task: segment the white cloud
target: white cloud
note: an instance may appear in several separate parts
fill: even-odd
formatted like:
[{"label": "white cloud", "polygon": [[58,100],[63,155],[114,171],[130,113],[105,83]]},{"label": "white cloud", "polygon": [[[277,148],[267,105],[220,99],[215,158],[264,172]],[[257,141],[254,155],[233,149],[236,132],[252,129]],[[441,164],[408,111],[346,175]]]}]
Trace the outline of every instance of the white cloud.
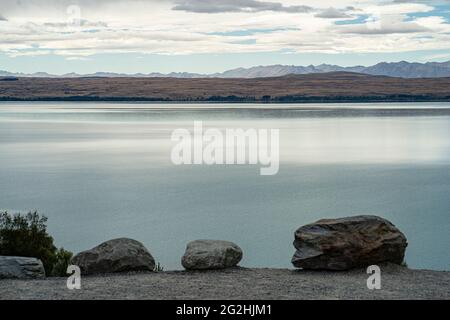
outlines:
[{"label": "white cloud", "polygon": [[[335,53],[340,52],[397,52],[417,50],[450,49],[450,24],[438,14],[412,19],[409,14],[432,12],[433,6],[418,2],[362,0],[269,0],[233,0],[221,1],[222,5],[215,7],[216,1],[202,0],[164,0],[156,1],[134,0],[93,1],[83,0],[74,1],[26,0],[18,1],[2,0],[2,15],[7,16],[8,21],[0,21],[0,50],[12,56],[52,53],[78,59],[98,53],[114,53],[123,52],[173,54],[278,51]],[[66,9],[77,2],[80,9],[80,16],[78,21]],[[362,16],[366,19],[356,24],[336,25],[335,20],[349,21]],[[260,30],[260,32],[245,33],[245,30]]]}]

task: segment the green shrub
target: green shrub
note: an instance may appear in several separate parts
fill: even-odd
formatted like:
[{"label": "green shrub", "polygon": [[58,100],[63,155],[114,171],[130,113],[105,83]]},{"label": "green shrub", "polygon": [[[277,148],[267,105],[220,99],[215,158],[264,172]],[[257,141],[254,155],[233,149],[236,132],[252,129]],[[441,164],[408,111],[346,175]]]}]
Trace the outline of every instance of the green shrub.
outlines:
[{"label": "green shrub", "polygon": [[70,264],[70,261],[73,255],[71,251],[67,251],[63,248],[60,248],[56,253],[56,260],[53,266],[51,275],[54,276],[66,276],[67,274],[67,269]]},{"label": "green shrub", "polygon": [[66,275],[66,269],[62,272],[64,267],[66,268],[72,254],[62,248],[58,250],[53,243],[53,238],[47,232],[47,217],[41,216],[35,211],[25,215],[19,214],[11,215],[6,212],[0,212],[0,255],[11,256],[17,256],[34,257],[41,260],[47,275]]}]

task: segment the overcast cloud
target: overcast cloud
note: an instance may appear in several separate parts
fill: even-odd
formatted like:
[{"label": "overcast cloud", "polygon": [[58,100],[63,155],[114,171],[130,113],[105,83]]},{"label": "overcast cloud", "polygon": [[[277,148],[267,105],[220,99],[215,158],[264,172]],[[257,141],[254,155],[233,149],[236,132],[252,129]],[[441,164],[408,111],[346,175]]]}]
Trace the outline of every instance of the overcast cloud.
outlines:
[{"label": "overcast cloud", "polygon": [[213,0],[182,0],[176,1],[177,5],[172,9],[191,12],[202,13],[213,13],[236,12],[256,12],[265,11],[286,12],[297,13],[310,12],[314,9],[311,6],[299,5],[286,6],[279,2],[271,2],[252,0],[223,0],[219,1]]}]

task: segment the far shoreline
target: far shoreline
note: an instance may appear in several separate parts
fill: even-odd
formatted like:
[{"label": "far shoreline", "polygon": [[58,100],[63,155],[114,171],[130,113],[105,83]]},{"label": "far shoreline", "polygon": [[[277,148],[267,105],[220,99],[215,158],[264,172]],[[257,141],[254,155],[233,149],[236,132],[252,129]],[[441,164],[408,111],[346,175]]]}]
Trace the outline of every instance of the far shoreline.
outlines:
[{"label": "far shoreline", "polygon": [[14,101],[29,102],[34,101],[57,102],[135,102],[158,103],[215,103],[240,104],[255,103],[270,104],[275,103],[282,104],[293,103],[297,104],[312,103],[373,103],[418,102],[450,102],[450,78],[400,78],[344,72],[299,75],[265,78],[195,78],[191,79],[177,78],[109,78],[96,77],[90,78],[18,78],[13,81],[0,80],[0,101]]},{"label": "far shoreline", "polygon": [[246,104],[250,105],[255,104],[271,105],[278,104],[293,104],[297,105],[314,104],[341,104],[345,103],[352,104],[360,104],[371,103],[375,104],[392,103],[441,103],[450,102],[450,97],[438,98],[418,96],[384,97],[316,97],[280,97],[280,99],[275,99],[267,101],[263,100],[233,98],[223,97],[223,99],[183,100],[162,99],[154,98],[122,97],[83,97],[75,96],[73,97],[68,97],[22,98],[18,98],[0,97],[0,102],[81,102],[89,102],[122,103],[137,104],[143,103],[152,104],[225,104],[231,105],[242,104]]}]

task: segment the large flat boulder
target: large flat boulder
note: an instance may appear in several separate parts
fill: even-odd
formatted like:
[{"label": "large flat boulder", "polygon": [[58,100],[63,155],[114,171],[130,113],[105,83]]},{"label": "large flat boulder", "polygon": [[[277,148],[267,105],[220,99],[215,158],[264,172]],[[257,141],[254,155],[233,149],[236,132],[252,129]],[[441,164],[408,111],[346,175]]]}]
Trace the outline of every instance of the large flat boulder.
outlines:
[{"label": "large flat boulder", "polygon": [[325,219],[300,227],[295,233],[294,247],[297,249],[291,261],[295,267],[306,269],[339,270],[346,270],[354,268],[363,267],[384,262],[389,262],[400,264],[404,261],[405,250],[407,246],[407,238],[390,221],[377,216],[369,216],[365,215],[335,219]]},{"label": "large flat boulder", "polygon": [[0,279],[36,279],[45,278],[45,271],[42,263],[40,259],[28,257],[6,256],[0,256]]},{"label": "large flat boulder", "polygon": [[184,268],[188,270],[199,270],[218,269],[222,269],[236,266],[242,258],[243,254],[241,248],[232,242],[216,240],[198,240],[188,243],[186,250],[181,262]]},{"label": "large flat boulder", "polygon": [[135,271],[153,271],[155,266],[155,261],[149,251],[145,248],[143,244],[135,240],[126,238],[121,238],[107,241],[89,250],[81,252],[76,255],[72,258],[71,263],[80,267],[82,274],[96,274]]}]

